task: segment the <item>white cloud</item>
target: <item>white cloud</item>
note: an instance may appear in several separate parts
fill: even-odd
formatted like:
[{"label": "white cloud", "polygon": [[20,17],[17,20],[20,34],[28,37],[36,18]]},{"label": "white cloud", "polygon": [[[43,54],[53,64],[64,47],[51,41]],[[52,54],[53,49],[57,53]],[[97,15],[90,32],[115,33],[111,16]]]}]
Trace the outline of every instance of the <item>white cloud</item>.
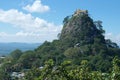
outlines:
[{"label": "white cloud", "polygon": [[49,6],[45,5],[44,6],[41,2],[41,0],[35,0],[35,1],[31,6],[30,4],[22,8],[25,10],[31,12],[37,12],[41,13],[46,12],[50,10]]},{"label": "white cloud", "polygon": [[49,41],[53,41],[51,40],[56,39],[56,34],[55,33],[45,34],[47,33],[43,34],[40,34],[32,32],[27,32],[20,31],[20,32],[15,33],[17,34],[10,34],[3,32],[0,33],[0,42],[19,42],[32,43],[40,43],[45,41],[45,40]]},{"label": "white cloud", "polygon": [[7,33],[3,32],[0,32],[0,37],[7,36]]},{"label": "white cloud", "polygon": [[25,14],[22,12],[17,11],[19,10],[12,9],[7,11],[1,10],[0,11],[0,22],[8,23],[14,25],[12,26],[21,28],[21,31],[20,31],[15,34],[11,34],[3,33],[5,32],[0,33],[0,36],[4,34],[5,35],[7,35],[7,37],[15,39],[16,40],[12,40],[15,41],[20,40],[21,37],[22,41],[30,41],[25,39],[29,38],[31,42],[35,41],[38,42],[38,40],[42,42],[46,40],[50,41],[56,38],[57,38],[57,34],[60,33],[61,29],[62,29],[62,25],[56,25],[53,23],[48,22],[45,20],[38,17],[34,17],[30,14]]},{"label": "white cloud", "polygon": [[114,35],[116,34],[110,33],[106,33],[105,36],[106,39],[110,39],[114,42],[116,42],[119,46],[120,44],[120,34]]},{"label": "white cloud", "polygon": [[57,26],[53,23],[47,22],[46,20],[36,17],[34,17],[30,14],[25,14],[22,12],[17,11],[19,10],[12,9],[7,11],[1,10],[0,11],[0,21],[2,22],[9,23],[16,26],[21,28],[27,31],[57,31],[60,27]]}]

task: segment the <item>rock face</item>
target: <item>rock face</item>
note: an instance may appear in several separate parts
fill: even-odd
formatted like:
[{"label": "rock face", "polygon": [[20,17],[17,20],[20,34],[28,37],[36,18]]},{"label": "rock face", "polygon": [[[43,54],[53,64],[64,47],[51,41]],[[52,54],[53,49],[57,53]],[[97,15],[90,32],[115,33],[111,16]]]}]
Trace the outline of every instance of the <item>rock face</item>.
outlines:
[{"label": "rock face", "polygon": [[60,40],[64,40],[63,41],[65,40],[69,42],[73,42],[72,46],[73,45],[74,45],[78,43],[82,45],[89,44],[93,44],[96,38],[100,39],[99,43],[100,42],[104,43],[105,41],[103,34],[102,36],[102,31],[98,29],[91,18],[89,17],[88,12],[87,10],[76,10],[72,16],[67,16],[64,20],[64,25],[60,36]]}]

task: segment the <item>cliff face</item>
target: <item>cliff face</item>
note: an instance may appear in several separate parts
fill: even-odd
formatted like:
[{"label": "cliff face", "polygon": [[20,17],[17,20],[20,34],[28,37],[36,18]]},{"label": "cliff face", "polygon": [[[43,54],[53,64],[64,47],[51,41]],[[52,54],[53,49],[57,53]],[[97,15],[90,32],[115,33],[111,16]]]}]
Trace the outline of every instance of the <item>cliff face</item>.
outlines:
[{"label": "cliff face", "polygon": [[78,10],[71,16],[67,16],[64,20],[64,26],[61,33],[60,40],[65,40],[72,41],[74,44],[73,45],[78,43],[82,45],[86,44],[90,44],[94,43],[95,39],[95,38],[99,38],[101,40],[99,41],[103,43],[105,42],[104,37],[102,34],[101,30],[98,29],[91,18],[89,17],[88,12],[87,10]]}]

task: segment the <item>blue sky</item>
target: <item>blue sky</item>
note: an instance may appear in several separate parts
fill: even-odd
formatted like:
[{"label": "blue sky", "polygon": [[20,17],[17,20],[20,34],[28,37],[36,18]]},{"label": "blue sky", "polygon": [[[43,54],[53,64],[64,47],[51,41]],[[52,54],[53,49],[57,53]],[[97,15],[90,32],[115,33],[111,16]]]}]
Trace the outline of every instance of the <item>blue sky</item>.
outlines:
[{"label": "blue sky", "polygon": [[96,0],[1,0],[0,5],[0,42],[19,42],[36,43],[40,43],[46,41],[44,40],[52,41],[52,40],[57,38],[57,34],[60,33],[60,32],[62,28],[62,22],[64,18],[65,17],[74,13],[75,10],[78,9],[88,10],[89,12],[90,17],[92,17],[95,22],[95,20],[99,20],[103,21],[103,28],[105,29],[106,33],[105,35],[106,37],[111,39],[119,44],[120,44],[120,26],[119,28],[120,22],[120,11],[119,6],[120,0]]}]

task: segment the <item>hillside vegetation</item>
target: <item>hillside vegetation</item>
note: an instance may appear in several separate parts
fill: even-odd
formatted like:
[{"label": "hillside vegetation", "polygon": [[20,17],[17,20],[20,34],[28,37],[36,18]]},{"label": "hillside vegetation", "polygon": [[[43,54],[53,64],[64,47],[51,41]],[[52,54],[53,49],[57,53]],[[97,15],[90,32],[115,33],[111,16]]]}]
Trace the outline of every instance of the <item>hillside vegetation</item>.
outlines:
[{"label": "hillside vegetation", "polygon": [[105,39],[105,31],[103,30],[102,21],[98,20],[99,21],[93,21],[93,20],[89,15],[87,10],[76,10],[73,15],[68,16],[64,18],[63,23],[63,27],[62,31],[58,35],[58,40],[54,40],[51,42],[46,41],[40,46],[34,50],[33,51],[29,51],[23,52],[19,50],[17,50],[13,51],[10,55],[5,58],[0,60],[1,65],[0,66],[0,80],[20,80],[22,80],[17,77],[13,79],[13,77],[11,78],[12,71],[13,72],[21,72],[25,73],[25,76],[21,79],[24,80],[120,80],[120,49],[117,44],[113,42],[109,39]]}]

